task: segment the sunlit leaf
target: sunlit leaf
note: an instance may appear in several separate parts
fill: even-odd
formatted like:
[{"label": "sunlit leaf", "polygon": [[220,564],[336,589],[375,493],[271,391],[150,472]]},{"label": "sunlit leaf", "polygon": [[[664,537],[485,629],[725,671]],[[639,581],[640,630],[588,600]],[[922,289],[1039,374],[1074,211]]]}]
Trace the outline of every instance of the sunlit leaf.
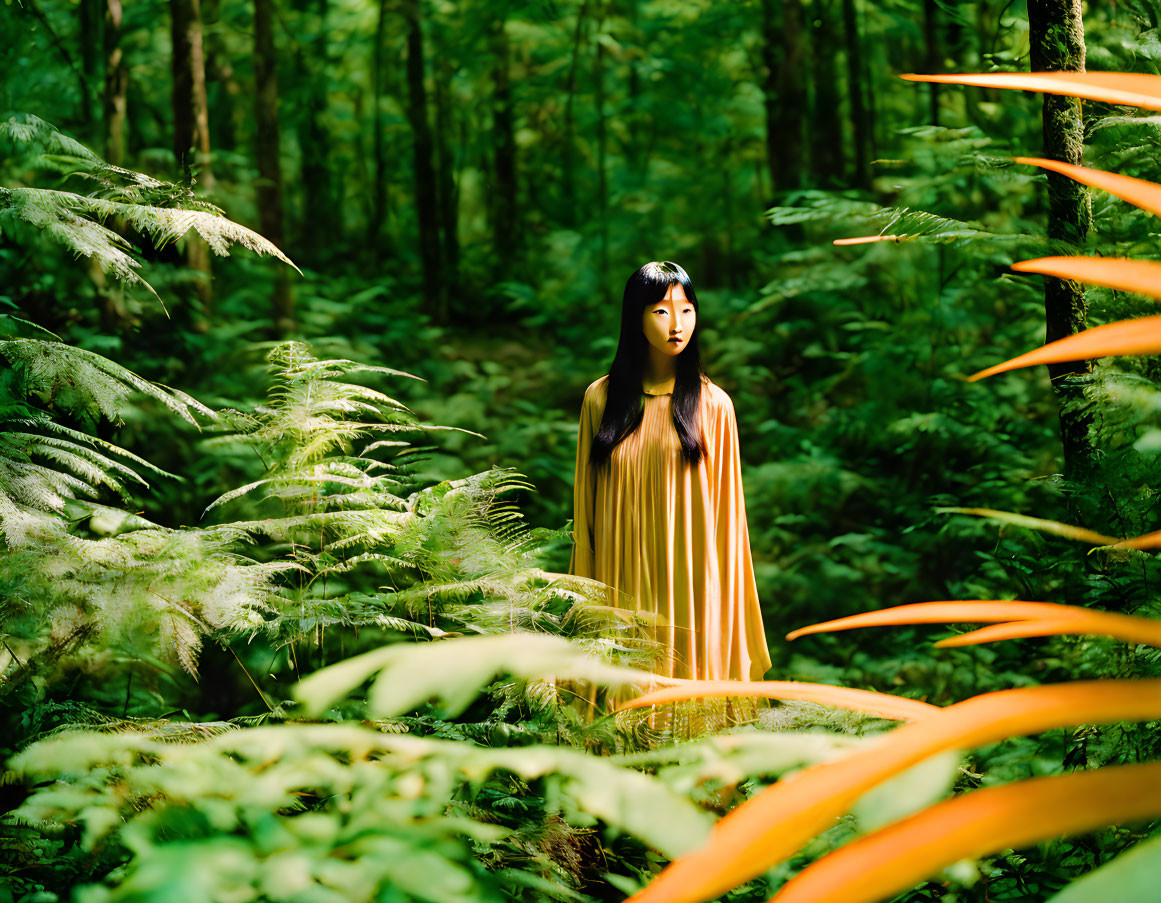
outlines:
[{"label": "sunlit leaf", "polygon": [[804,682],[776,681],[683,680],[671,686],[645,694],[622,704],[621,709],[636,708],[698,698],[739,696],[808,701],[834,707],[863,712],[891,720],[912,721],[927,717],[939,711],[939,707],[915,700],[871,691]]},{"label": "sunlit leaf", "polygon": [[529,633],[515,633],[441,640],[422,644],[400,643],[359,655],[313,673],[296,684],[292,692],[309,713],[317,715],[374,676],[367,705],[373,716],[389,717],[411,711],[431,698],[452,716],[461,713],[498,674],[510,674],[522,678],[558,677],[607,684],[634,684],[647,688],[669,684],[672,679],[641,671],[609,665],[585,653],[561,637]]},{"label": "sunlit leaf", "polygon": [[1161,215],[1161,185],[1149,181],[1049,159],[1026,157],[1014,157],[1014,162],[1037,166],[1066,176],[1080,183],[1106,191],[1155,215]]},{"label": "sunlit leaf", "polygon": [[1121,549],[1147,549],[1161,547],[1161,531],[1126,539],[1108,536],[1084,528],[1055,521],[984,508],[949,508],[936,508],[938,513],[957,513],[984,517],[1023,527],[1053,534],[1100,546]]},{"label": "sunlit leaf", "polygon": [[968,381],[973,382],[999,373],[1030,366],[1096,358],[1114,355],[1145,355],[1161,353],[1161,314],[1098,326],[1053,342],[1027,353],[969,376]]},{"label": "sunlit leaf", "polygon": [[830,826],[870,789],[928,757],[950,749],[965,749],[1020,735],[1037,733],[1059,727],[1161,718],[1161,680],[1119,681],[1110,680],[1030,687],[985,694],[948,707],[932,717],[897,728],[875,746],[835,761],[815,765],[770,787],[734,809],[717,823],[706,846],[673,862],[651,884],[630,899],[635,903],[704,903],[765,872]]},{"label": "sunlit leaf", "polygon": [[[789,881],[772,900],[782,903],[874,903],[912,887],[941,868],[965,858],[976,858],[1012,848],[1022,848],[1045,840],[1094,830],[1110,824],[1161,816],[1161,763],[1148,763],[1041,778],[980,790],[946,801],[857,840],[820,859]],[[1087,899],[1115,899],[1098,895]]]},{"label": "sunlit leaf", "polygon": [[1161,263],[1127,258],[1068,256],[1057,256],[1021,261],[1011,264],[1011,270],[1034,273],[1103,286],[1121,291],[1134,292],[1161,299]]},{"label": "sunlit leaf", "polygon": [[1088,529],[1050,520],[1031,517],[1014,513],[984,508],[963,508],[949,507],[936,509],[937,513],[965,514],[988,518],[1017,526],[1062,536],[1068,538],[1103,546],[1121,543],[1121,538],[1107,536]]},{"label": "sunlit leaf", "polygon": [[930,75],[924,74],[902,74],[899,78],[917,82],[928,82],[1021,90],[1065,95],[1161,111],[1161,77],[1148,74],[1088,71],[1084,72],[1035,72],[1025,73],[1007,72]]}]

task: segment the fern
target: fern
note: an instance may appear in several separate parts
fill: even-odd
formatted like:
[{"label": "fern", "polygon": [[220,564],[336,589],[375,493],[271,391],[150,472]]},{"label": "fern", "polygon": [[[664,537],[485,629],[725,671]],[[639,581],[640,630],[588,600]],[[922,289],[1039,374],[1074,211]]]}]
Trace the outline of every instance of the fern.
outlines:
[{"label": "fern", "polygon": [[38,144],[51,154],[63,155],[73,174],[96,182],[100,189],[93,196],[55,189],[0,187],[0,233],[6,220],[24,223],[75,254],[93,259],[105,272],[129,284],[140,284],[157,295],[139,273],[140,263],[133,255],[133,246],[121,235],[104,224],[114,216],[161,248],[193,230],[220,256],[227,256],[231,246],[237,244],[260,255],[271,255],[297,270],[292,261],[268,239],[227,218],[222,210],[194,196],[190,187],[167,182],[104,163],[88,149],[36,117],[23,114],[0,124],[0,135],[20,144]]}]

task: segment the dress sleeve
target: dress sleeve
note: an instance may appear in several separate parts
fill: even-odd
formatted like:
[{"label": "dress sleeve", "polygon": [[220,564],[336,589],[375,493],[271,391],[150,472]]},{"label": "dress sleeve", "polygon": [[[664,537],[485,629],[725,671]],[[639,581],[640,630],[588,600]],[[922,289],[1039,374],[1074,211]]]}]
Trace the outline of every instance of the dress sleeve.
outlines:
[{"label": "dress sleeve", "polygon": [[591,385],[586,392],[582,406],[579,425],[574,481],[573,549],[569,567],[569,574],[591,578],[595,576],[595,545],[593,531],[595,492],[595,481],[589,458],[595,426],[592,421],[595,410],[594,399],[594,390]]},{"label": "dress sleeve", "polygon": [[771,665],[753,568],[742,480],[738,430],[734,405],[729,396],[725,396],[715,419],[711,465],[711,496],[716,522],[716,548],[721,588],[723,639],[730,647],[723,651],[729,656],[731,674],[741,679],[760,680]]}]

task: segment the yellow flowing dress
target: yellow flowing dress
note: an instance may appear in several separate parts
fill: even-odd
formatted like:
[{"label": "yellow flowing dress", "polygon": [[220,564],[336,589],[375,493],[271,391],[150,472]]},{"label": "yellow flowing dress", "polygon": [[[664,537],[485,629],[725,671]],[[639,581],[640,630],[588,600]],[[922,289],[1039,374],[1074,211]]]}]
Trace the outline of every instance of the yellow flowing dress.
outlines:
[{"label": "yellow flowing dress", "polygon": [[[607,375],[588,385],[580,417],[574,488],[574,541],[569,574],[596,579],[614,589],[610,604],[655,616],[658,624],[648,630],[666,648],[666,658],[654,670],[671,678],[760,680],[771,664],[753,570],[743,490],[737,425],[733,402],[726,392],[703,375],[699,419],[707,450],[695,468],[684,459],[671,415],[671,394],[645,395],[643,420],[639,428],[615,446],[607,464],[594,469],[589,459],[591,441],[601,422],[607,396]],[[706,713],[715,707],[709,700],[699,704],[700,729],[719,728],[755,712],[753,701],[718,700],[718,717],[705,724]],[[668,707],[660,723],[653,715],[650,721],[688,734],[693,731],[677,709]]]}]

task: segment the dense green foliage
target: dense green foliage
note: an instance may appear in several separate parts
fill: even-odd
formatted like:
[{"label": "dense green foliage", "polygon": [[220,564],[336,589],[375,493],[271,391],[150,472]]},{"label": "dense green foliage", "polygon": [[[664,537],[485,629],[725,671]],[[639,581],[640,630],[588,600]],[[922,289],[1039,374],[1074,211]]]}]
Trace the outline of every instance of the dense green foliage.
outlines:
[{"label": "dense green foliage", "polygon": [[[0,489],[0,900],[619,900],[704,838],[714,818],[780,775],[869,743],[885,722],[803,703],[776,704],[751,725],[704,737],[672,737],[633,712],[586,721],[559,677],[640,683],[655,655],[640,622],[594,603],[596,587],[566,575],[577,410],[585,386],[609,367],[623,279],[650,258],[682,262],[698,290],[706,367],[738,409],[751,540],[774,664],[768,677],[886,690],[943,705],[989,690],[1074,679],[1157,676],[1161,655],[1095,637],[1066,637],[932,651],[930,628],[781,640],[801,624],[927,599],[1039,599],[1156,616],[1157,555],[1102,549],[941,509],[978,507],[1028,513],[1131,537],[1156,529],[1161,375],[1155,358],[1106,359],[1078,383],[1094,466],[1064,478],[1055,397],[1039,369],[969,385],[962,376],[1042,342],[1042,280],[1006,271],[1013,259],[1078,250],[1046,239],[1044,177],[1008,158],[1041,149],[1039,97],[900,82],[897,72],[1026,69],[1028,34],[1023,3],[879,3],[807,2],[289,3],[275,9],[272,61],[253,42],[255,5],[202,0],[210,156],[173,156],[171,4],[23,0],[0,13]],[[903,776],[786,863],[729,897],[762,901],[803,865],[862,831],[957,790],[1159,756],[1157,724],[1122,724],[1013,739]],[[904,900],[1042,900],[1154,830],[1138,824],[999,856],[924,883]],[[1154,71],[1161,9],[1140,3],[1088,11],[1089,69]],[[1101,104],[1085,104],[1088,164],[1159,181],[1157,122]],[[1156,258],[1156,226],[1143,211],[1096,192],[1088,253]],[[274,236],[254,83],[271,64],[277,77],[281,210]],[[1091,324],[1150,312],[1153,301],[1090,288]],[[834,248],[832,238],[880,233],[923,235],[919,241]],[[409,69],[421,28],[421,101]]]}]

